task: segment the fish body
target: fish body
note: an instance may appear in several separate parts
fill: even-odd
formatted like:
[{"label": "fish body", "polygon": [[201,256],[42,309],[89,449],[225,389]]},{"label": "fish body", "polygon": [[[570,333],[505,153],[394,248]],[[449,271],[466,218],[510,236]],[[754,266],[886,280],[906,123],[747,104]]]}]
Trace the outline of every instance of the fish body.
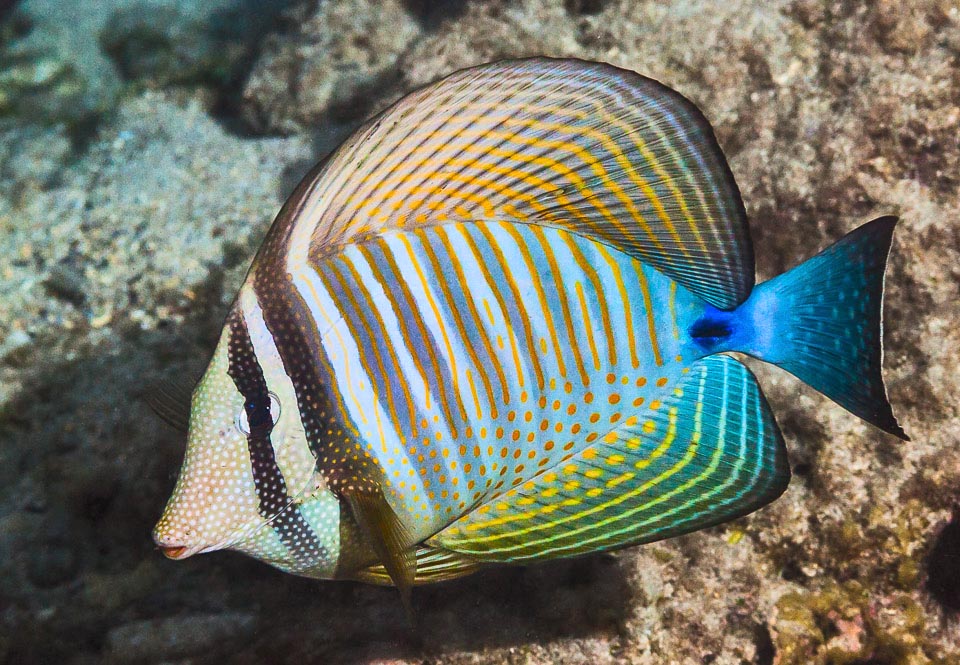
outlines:
[{"label": "fish body", "polygon": [[752,250],[740,195],[705,118],[682,96],[647,78],[595,62],[535,59],[497,63],[461,72],[411,95],[367,124],[304,180],[278,215],[230,312],[209,368],[193,393],[188,448],[180,478],[153,537],[173,559],[216,549],[237,549],[297,575],[410,585],[461,576],[489,563],[540,560],[606,550],[678,535],[749,513],[779,496],[789,480],[789,467],[782,438],[753,375],[726,351],[747,353],[784,367],[866,420],[901,437],[880,378],[880,323],[883,271],[895,221],[885,217],[865,225],[827,251],[772,281],[754,287]]}]

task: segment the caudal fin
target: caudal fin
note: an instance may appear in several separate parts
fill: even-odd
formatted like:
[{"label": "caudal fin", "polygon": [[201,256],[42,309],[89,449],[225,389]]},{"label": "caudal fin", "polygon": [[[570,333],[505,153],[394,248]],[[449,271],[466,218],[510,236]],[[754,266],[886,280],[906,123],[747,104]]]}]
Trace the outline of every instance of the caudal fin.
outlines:
[{"label": "caudal fin", "polygon": [[789,371],[851,412],[881,429],[909,441],[894,416],[882,380],[882,306],[885,266],[897,217],[885,216],[864,224],[818,255],[776,278],[758,286],[751,298],[756,338],[750,352]]}]

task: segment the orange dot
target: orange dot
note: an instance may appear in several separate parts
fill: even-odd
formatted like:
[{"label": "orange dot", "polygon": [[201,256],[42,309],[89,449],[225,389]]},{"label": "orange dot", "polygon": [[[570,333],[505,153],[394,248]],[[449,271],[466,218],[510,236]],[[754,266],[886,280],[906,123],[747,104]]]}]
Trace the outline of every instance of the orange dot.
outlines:
[{"label": "orange dot", "polygon": [[521,450],[519,449],[515,449],[513,455],[514,459],[518,459],[521,455]]},{"label": "orange dot", "polygon": [[561,406],[561,404],[559,400],[555,400],[552,404],[553,411],[554,410],[559,410]]},{"label": "orange dot", "polygon": [[541,422],[539,427],[541,431],[546,431],[549,427],[549,422],[547,419],[543,419]]},{"label": "orange dot", "polygon": [[508,454],[509,450],[505,447],[503,447],[500,452],[500,454],[501,458],[505,458]]},{"label": "orange dot", "polygon": [[570,441],[563,446],[563,450],[567,451],[571,450],[574,446],[574,442]]},{"label": "orange dot", "polygon": [[520,395],[520,399],[521,403],[525,403],[528,399],[528,395],[526,391],[522,391]]},{"label": "orange dot", "polygon": [[534,440],[535,436],[533,432],[529,432],[527,436],[527,440],[528,442],[532,442]]},{"label": "orange dot", "polygon": [[472,452],[475,457],[479,457],[481,453],[480,447],[476,445],[475,445]]},{"label": "orange dot", "polygon": [[563,424],[558,422],[553,429],[557,432],[561,432],[563,429]]},{"label": "orange dot", "polygon": [[636,381],[636,386],[641,387],[645,386],[647,381],[645,377],[638,377]]},{"label": "orange dot", "polygon": [[608,384],[613,384],[616,380],[616,375],[612,373],[608,373],[606,377],[606,380]]},{"label": "orange dot", "polygon": [[608,396],[608,402],[611,404],[615,404],[619,403],[620,399],[620,395],[615,393]]},{"label": "orange dot", "polygon": [[503,437],[504,431],[503,427],[498,427],[495,434],[496,434],[497,439],[501,439]]},{"label": "orange dot", "polygon": [[593,441],[597,439],[598,435],[595,433],[591,433],[585,438],[588,443]]},{"label": "orange dot", "polygon": [[662,387],[666,385],[668,380],[664,377],[660,377],[656,382],[657,387]]},{"label": "orange dot", "polygon": [[547,404],[547,400],[545,396],[541,396],[538,401],[538,404],[540,408],[545,408],[546,404]]},{"label": "orange dot", "polygon": [[465,463],[463,466],[463,471],[466,473],[470,473],[473,466],[469,463]]},{"label": "orange dot", "polygon": [[569,382],[565,382],[564,387],[564,391],[568,394],[572,392],[572,384]]},{"label": "orange dot", "polygon": [[536,457],[536,453],[534,450],[530,450],[527,455],[528,459],[533,459]]},{"label": "orange dot", "polygon": [[467,450],[467,446],[464,445],[460,445],[458,450],[460,456],[464,456],[466,454]]},{"label": "orange dot", "polygon": [[570,404],[567,409],[568,416],[569,415],[573,415],[576,413],[577,409],[576,405],[572,404]]},{"label": "orange dot", "polygon": [[592,402],[594,397],[592,393],[587,391],[584,395],[584,401],[588,404]]},{"label": "orange dot", "polygon": [[644,402],[645,401],[643,397],[639,397],[634,400],[633,401],[633,406],[637,407],[641,406]]},{"label": "orange dot", "polygon": [[526,411],[524,415],[524,421],[529,423],[532,419],[533,415],[531,411]]},{"label": "orange dot", "polygon": [[544,449],[548,451],[552,450],[555,444],[551,439],[544,444]]},{"label": "orange dot", "polygon": [[600,418],[600,414],[596,412],[595,412],[590,415],[589,420],[592,423],[596,423]]},{"label": "orange dot", "polygon": [[520,439],[521,433],[519,430],[514,430],[511,436],[511,440],[516,441]]},{"label": "orange dot", "polygon": [[581,428],[580,424],[579,423],[575,423],[571,428],[571,433],[576,434],[580,432]]},{"label": "orange dot", "polygon": [[609,419],[611,423],[615,423],[619,421],[621,417],[621,413],[615,413],[611,415]]},{"label": "orange dot", "polygon": [[516,412],[512,410],[508,412],[508,414],[507,418],[509,422],[513,422],[515,420],[516,416]]}]

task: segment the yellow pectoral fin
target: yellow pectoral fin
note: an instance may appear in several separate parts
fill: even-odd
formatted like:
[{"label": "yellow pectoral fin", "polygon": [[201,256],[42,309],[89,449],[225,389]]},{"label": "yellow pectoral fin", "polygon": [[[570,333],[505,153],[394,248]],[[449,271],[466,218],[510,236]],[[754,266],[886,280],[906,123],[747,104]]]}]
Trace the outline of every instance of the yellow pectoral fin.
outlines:
[{"label": "yellow pectoral fin", "polygon": [[[465,555],[440,548],[421,546],[416,551],[416,567],[414,585],[420,585],[451,580],[471,574],[477,571],[482,564],[472,558]],[[393,584],[391,577],[383,566],[378,564],[361,570],[355,573],[355,578],[360,581],[368,583],[388,586]]]},{"label": "yellow pectoral fin", "polygon": [[374,490],[355,490],[344,492],[343,496],[368,543],[375,552],[394,585],[398,588],[407,613],[412,617],[410,602],[410,592],[416,576],[416,566],[417,562],[415,549],[404,526],[387,501],[380,487]]}]

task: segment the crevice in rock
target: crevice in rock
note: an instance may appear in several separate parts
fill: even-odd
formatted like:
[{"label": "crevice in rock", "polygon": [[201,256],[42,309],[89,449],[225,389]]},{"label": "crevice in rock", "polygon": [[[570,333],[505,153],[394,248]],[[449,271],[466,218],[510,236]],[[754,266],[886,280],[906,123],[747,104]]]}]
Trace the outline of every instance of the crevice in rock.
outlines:
[{"label": "crevice in rock", "polygon": [[605,7],[609,2],[609,0],[565,0],[564,5],[567,12],[572,16],[595,15],[601,13]]},{"label": "crevice in rock", "polygon": [[465,0],[401,0],[404,6],[425,28],[434,29],[445,21],[456,19],[465,12],[469,3]]},{"label": "crevice in rock", "polygon": [[754,639],[756,650],[755,660],[754,661],[755,665],[774,665],[776,654],[776,649],[774,644],[768,627],[761,624],[756,624],[754,630]]},{"label": "crevice in rock", "polygon": [[932,546],[925,560],[926,578],[925,588],[939,607],[949,614],[955,614],[960,612],[960,562],[960,506],[955,506],[951,519],[936,536]]}]

